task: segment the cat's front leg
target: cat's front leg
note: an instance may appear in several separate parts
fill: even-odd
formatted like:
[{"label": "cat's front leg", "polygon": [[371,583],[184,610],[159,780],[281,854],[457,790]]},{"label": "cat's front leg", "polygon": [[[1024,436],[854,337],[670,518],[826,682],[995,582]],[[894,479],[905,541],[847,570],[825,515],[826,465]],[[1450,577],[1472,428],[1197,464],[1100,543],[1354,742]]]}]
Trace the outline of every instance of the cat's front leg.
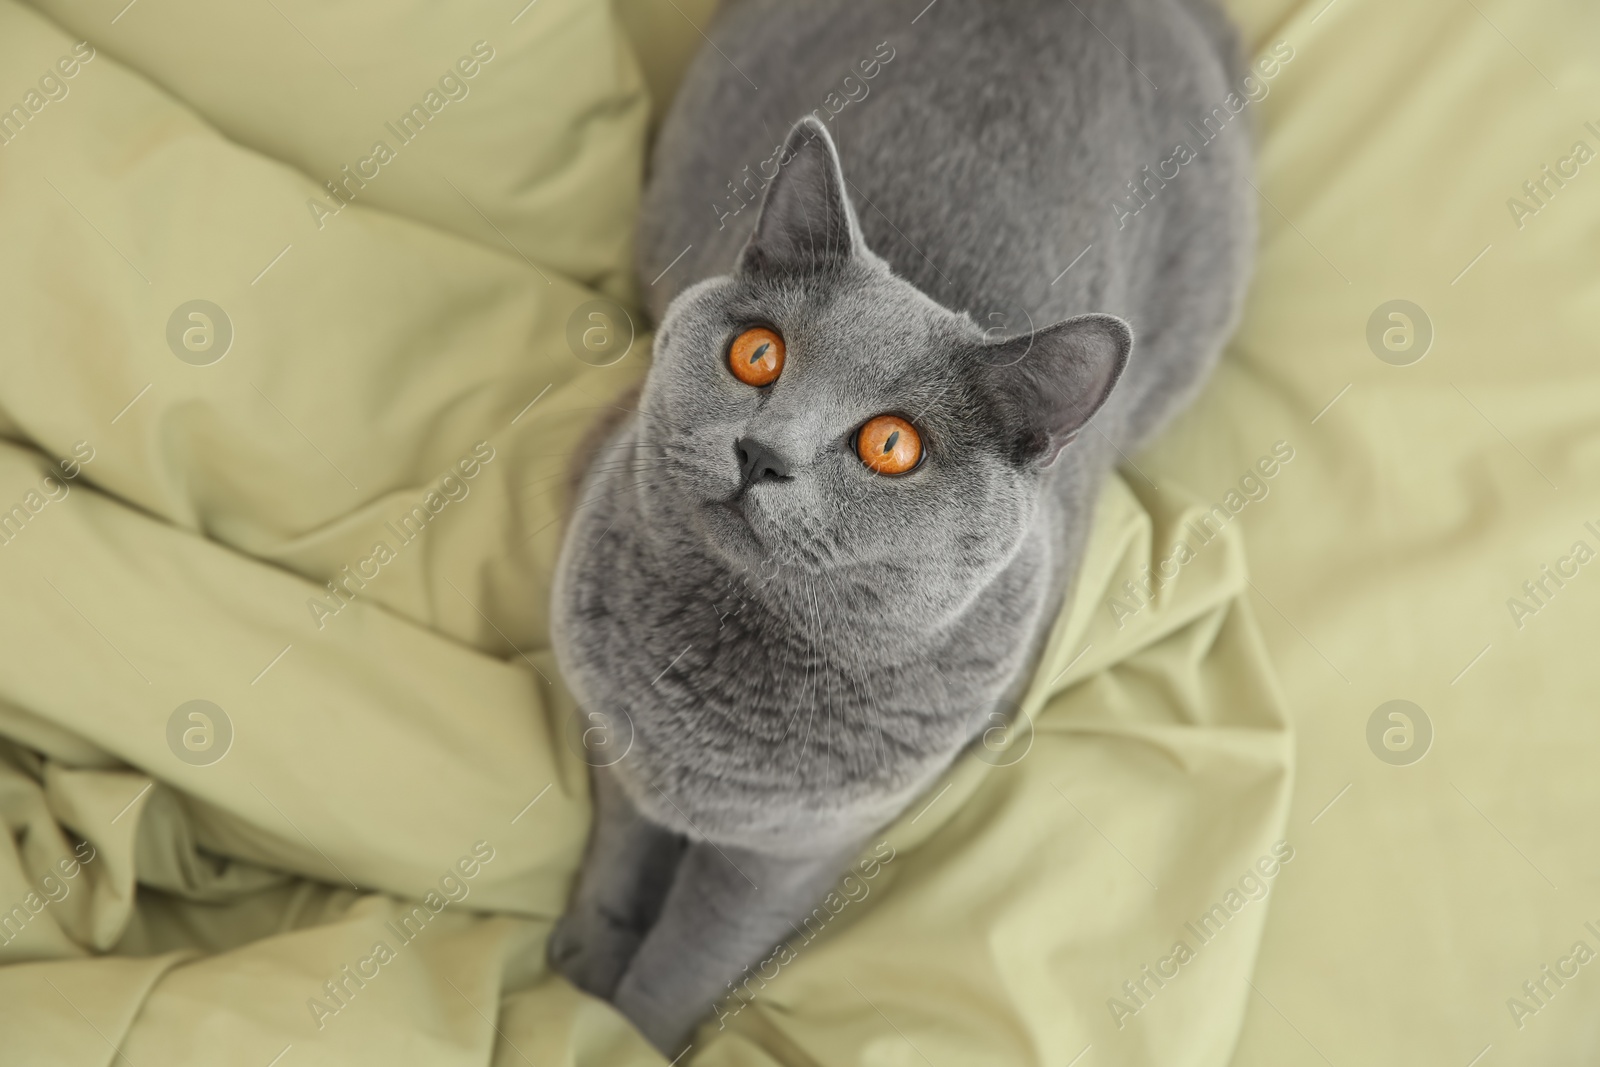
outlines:
[{"label": "cat's front leg", "polygon": [[614,1003],[654,1045],[670,1058],[680,1052],[695,1028],[729,992],[729,983],[795,933],[798,923],[824,896],[859,849],[859,839],[822,854],[796,856],[751,851],[701,840],[690,845],[679,865],[661,913],[617,986]]},{"label": "cat's front leg", "polygon": [[631,804],[606,767],[592,770],[595,811],[588,848],[575,891],[549,942],[548,954],[551,965],[576,986],[598,997],[609,999],[635,953],[660,912],[687,843],[684,838],[644,819]]}]

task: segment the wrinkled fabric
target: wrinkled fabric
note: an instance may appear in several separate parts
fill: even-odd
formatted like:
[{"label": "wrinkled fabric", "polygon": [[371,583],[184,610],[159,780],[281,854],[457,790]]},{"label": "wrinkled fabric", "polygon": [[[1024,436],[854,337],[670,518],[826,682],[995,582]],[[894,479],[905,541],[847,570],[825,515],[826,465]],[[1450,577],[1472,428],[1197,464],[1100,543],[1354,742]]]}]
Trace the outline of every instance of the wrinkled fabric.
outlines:
[{"label": "wrinkled fabric", "polygon": [[[0,151],[0,510],[0,578],[0,921],[0,1063],[659,1064],[621,1016],[546,971],[542,946],[582,856],[589,800],[573,705],[550,654],[546,606],[567,500],[566,461],[582,435],[648,365],[627,259],[654,98],[699,40],[687,18],[560,0],[423,13],[278,4],[255,10],[0,1],[0,103],[29,113]],[[1264,208],[1262,271],[1238,338],[1196,409],[1106,488],[1076,594],[1062,609],[1016,722],[1000,722],[868,850],[877,862],[709,1019],[686,1060],[708,1063],[1259,1063],[1415,1061],[1446,1033],[1471,1057],[1489,1041],[1566,1054],[1595,1046],[1579,981],[1516,1031],[1501,1002],[1578,937],[1597,862],[1558,845],[1596,796],[1582,765],[1593,597],[1579,580],[1516,630],[1502,601],[1579,538],[1595,476],[1593,322],[1579,223],[1597,204],[1577,180],[1517,231],[1501,201],[1584,130],[1473,9],[1422,8],[1426,33],[1372,45],[1373,4],[1344,0],[1336,8],[1239,5],[1252,50],[1296,49],[1250,114],[1260,128]],[[1378,362],[1364,340],[1369,313],[1396,296],[1427,306],[1438,334],[1427,360],[1404,368]],[[1409,767],[1379,762],[1365,741],[1369,713],[1399,697],[1432,714],[1437,752]],[[1531,10],[1513,21],[1563,90],[1593,76]],[[580,358],[596,307],[634,342],[615,364]],[[1461,976],[1449,962],[1470,940],[1500,962]],[[1526,868],[1493,827],[1537,859],[1561,891]],[[1482,229],[1423,241],[1457,213]],[[1495,99],[1467,124],[1464,92]],[[427,122],[389,132],[417,104]]]}]

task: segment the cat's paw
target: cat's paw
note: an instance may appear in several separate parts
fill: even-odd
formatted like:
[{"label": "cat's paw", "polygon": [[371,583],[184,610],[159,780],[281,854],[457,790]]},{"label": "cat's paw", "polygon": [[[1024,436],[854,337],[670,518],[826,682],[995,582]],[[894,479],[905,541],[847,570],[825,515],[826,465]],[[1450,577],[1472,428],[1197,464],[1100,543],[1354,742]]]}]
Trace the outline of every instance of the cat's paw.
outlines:
[{"label": "cat's paw", "polygon": [[662,974],[653,978],[632,971],[621,980],[612,999],[616,1007],[657,1050],[670,1059],[678,1056],[685,1048],[699,1021],[709,1013],[710,1007],[684,1002],[682,982],[661,982]]},{"label": "cat's paw", "polygon": [[551,967],[580,989],[603,999],[610,1000],[643,938],[645,931],[635,929],[604,914],[598,907],[582,907],[571,910],[558,921],[550,938],[547,954]]}]

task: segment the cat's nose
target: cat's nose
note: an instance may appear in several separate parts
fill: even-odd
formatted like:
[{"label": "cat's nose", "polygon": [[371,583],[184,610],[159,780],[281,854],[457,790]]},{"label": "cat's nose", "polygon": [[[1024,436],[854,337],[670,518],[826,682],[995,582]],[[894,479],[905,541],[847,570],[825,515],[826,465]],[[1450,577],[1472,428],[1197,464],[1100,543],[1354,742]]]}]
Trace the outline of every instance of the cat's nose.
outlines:
[{"label": "cat's nose", "polygon": [[735,449],[741,472],[741,489],[763,480],[786,480],[791,477],[789,465],[771,448],[751,438],[741,438],[735,442]]}]

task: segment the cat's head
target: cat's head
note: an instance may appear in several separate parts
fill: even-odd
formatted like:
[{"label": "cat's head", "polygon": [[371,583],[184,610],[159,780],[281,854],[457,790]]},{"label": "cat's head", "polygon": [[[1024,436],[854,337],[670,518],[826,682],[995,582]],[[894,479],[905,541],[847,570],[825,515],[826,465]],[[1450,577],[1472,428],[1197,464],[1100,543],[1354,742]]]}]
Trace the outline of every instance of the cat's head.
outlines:
[{"label": "cat's head", "polygon": [[1084,315],[1018,337],[990,338],[967,314],[944,308],[897,275],[865,246],[832,141],[824,126],[810,118],[792,130],[752,235],[729,276],[710,278],[677,296],[662,319],[637,421],[638,440],[651,463],[639,497],[652,528],[699,541],[737,570],[875,573],[886,591],[942,591],[941,600],[968,598],[1015,553],[1034,508],[1044,472],[1104,403],[1125,366],[1133,338],[1126,323],[1110,315]]}]

